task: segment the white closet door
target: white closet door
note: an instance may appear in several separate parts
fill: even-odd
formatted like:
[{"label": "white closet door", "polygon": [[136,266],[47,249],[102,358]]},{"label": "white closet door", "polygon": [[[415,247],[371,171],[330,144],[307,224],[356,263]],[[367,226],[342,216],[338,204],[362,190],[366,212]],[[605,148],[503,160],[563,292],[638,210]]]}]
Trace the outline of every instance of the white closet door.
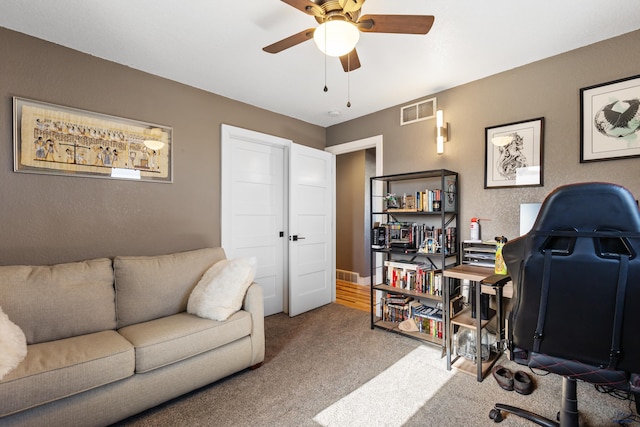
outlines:
[{"label": "white closet door", "polygon": [[221,243],[229,258],[244,256],[256,256],[258,261],[256,280],[264,288],[266,316],[284,311],[293,316],[335,301],[334,193],[335,183],[335,157],[330,153],[295,144],[288,140],[223,124],[221,139]]},{"label": "white closet door", "polygon": [[287,232],[285,224],[286,209],[285,196],[285,150],[290,141],[255,132],[223,125],[222,139],[221,232],[222,246],[225,250],[228,258],[254,256],[258,259],[255,281],[263,287],[265,316],[284,311],[286,270]]},{"label": "white closet door", "polygon": [[335,281],[334,218],[335,157],[330,153],[295,144],[292,144],[290,166],[289,235],[289,276],[290,280],[289,295],[289,315],[294,316],[329,303],[335,300]]}]

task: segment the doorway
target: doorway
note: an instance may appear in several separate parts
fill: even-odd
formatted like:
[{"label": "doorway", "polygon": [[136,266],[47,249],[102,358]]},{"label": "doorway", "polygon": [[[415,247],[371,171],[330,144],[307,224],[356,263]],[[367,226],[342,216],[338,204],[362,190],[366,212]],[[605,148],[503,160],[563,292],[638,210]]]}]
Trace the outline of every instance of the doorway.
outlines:
[{"label": "doorway", "polygon": [[[336,176],[346,181],[349,188],[344,195],[340,195],[343,181],[339,181],[336,191],[336,261],[336,302],[355,308],[369,310],[369,302],[364,303],[363,295],[370,290],[361,285],[369,285],[371,272],[369,247],[371,224],[369,193],[370,177],[382,175],[383,155],[383,139],[380,135],[326,148],[326,150],[336,155]],[[375,199],[374,208],[381,207],[382,200]],[[381,274],[377,266],[374,270],[376,275]],[[372,260],[379,265],[380,260]],[[346,172],[340,168],[349,168]],[[374,194],[380,194],[380,188]],[[372,164],[368,169],[367,164]],[[343,253],[339,252],[343,247]]]}]

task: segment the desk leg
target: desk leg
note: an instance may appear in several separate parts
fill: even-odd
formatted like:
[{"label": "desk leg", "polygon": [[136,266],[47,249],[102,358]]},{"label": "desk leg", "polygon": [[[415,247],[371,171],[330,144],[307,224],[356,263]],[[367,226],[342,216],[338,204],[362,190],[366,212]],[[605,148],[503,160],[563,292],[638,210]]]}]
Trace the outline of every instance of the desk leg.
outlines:
[{"label": "desk leg", "polygon": [[472,282],[475,288],[475,300],[476,310],[475,308],[477,326],[476,333],[476,354],[477,376],[477,381],[480,382],[483,380],[482,369],[482,345],[481,338],[482,334],[481,325],[482,318],[481,311],[481,286],[479,282]]},{"label": "desk leg", "polygon": [[443,308],[444,312],[444,337],[445,341],[446,361],[446,368],[449,372],[451,369],[452,357],[451,316],[451,311],[450,300],[451,302],[450,291],[453,278],[448,278],[445,282],[446,289],[444,291],[444,304]]},{"label": "desk leg", "polygon": [[496,293],[496,310],[498,330],[498,350],[500,354],[504,351],[505,333],[505,320],[503,314],[503,290],[502,286],[498,286],[494,288]]}]

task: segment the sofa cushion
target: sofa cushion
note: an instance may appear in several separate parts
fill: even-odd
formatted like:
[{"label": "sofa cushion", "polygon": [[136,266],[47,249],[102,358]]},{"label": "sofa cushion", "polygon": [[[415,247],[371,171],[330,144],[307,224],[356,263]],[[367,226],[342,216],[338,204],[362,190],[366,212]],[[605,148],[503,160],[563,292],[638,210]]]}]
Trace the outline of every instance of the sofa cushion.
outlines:
[{"label": "sofa cushion", "polygon": [[26,356],[27,350],[27,345],[25,336],[21,329],[9,319],[0,306],[0,380],[9,372],[19,365]]},{"label": "sofa cushion", "polygon": [[0,266],[0,299],[3,309],[10,319],[22,329],[29,344],[33,344],[102,331],[110,329],[115,330],[116,325],[112,262],[106,258],[46,266]]},{"label": "sofa cushion", "polygon": [[125,327],[117,331],[134,345],[136,357],[136,373],[143,373],[211,350],[251,334],[252,322],[251,315],[244,311],[239,311],[223,322],[206,319],[186,313],[179,314]]},{"label": "sofa cushion", "polygon": [[256,257],[247,258],[225,259],[216,263],[204,273],[203,277],[192,291],[188,301],[187,312],[202,317],[214,320],[223,321],[241,308],[247,290],[254,278],[256,267]]},{"label": "sofa cushion", "polygon": [[172,254],[155,256],[119,256],[114,259],[114,267],[116,294],[117,326],[119,328],[180,313],[186,310],[187,303],[190,293],[206,270],[218,261],[226,258],[222,248],[207,248],[197,250]]},{"label": "sofa cushion", "polygon": [[0,381],[0,417],[19,411],[40,405],[129,377],[134,374],[135,358],[133,345],[115,331],[104,331],[97,333],[85,335],[28,346],[27,356],[23,362]]}]

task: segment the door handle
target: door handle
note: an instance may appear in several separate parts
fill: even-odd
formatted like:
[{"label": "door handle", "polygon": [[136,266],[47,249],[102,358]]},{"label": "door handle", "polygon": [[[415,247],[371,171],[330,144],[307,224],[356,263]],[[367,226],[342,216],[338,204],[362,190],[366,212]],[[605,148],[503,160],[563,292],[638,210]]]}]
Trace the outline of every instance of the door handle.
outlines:
[{"label": "door handle", "polygon": [[296,235],[290,236],[289,240],[296,241],[305,239],[306,238],[301,236]]}]

